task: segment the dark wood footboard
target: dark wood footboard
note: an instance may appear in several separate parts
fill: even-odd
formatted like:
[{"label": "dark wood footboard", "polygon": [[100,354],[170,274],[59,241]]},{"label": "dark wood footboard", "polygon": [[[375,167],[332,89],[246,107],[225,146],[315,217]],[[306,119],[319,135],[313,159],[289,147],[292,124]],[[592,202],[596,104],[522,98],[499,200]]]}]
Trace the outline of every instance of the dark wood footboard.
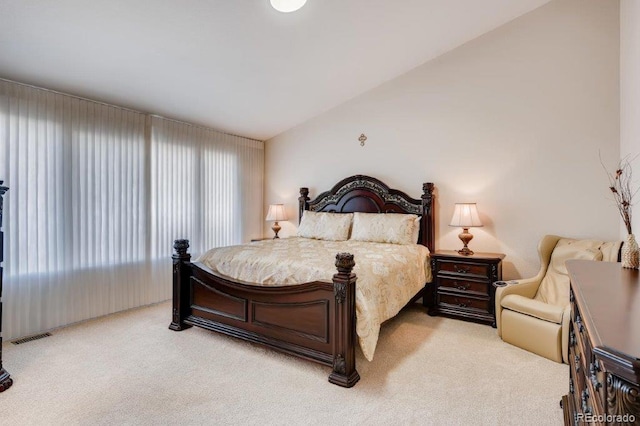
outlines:
[{"label": "dark wood footboard", "polygon": [[338,271],[333,277],[333,282],[312,282],[298,285],[271,287],[232,281],[215,273],[204,265],[197,262],[191,263],[188,240],[176,240],[174,244],[173,267],[173,317],[170,329],[179,331],[194,325],[252,342],[259,343],[280,351],[333,367],[328,381],[343,387],[352,387],[360,378],[355,366],[355,349],[357,342],[355,328],[355,291],[356,277],[352,270],[355,264],[352,254],[344,253],[336,254],[336,266]]}]

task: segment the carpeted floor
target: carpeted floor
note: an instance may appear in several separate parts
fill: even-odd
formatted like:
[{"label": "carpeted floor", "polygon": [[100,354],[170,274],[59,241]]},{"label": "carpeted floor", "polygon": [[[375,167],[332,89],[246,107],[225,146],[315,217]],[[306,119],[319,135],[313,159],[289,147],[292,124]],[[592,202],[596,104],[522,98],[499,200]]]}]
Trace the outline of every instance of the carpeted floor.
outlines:
[{"label": "carpeted floor", "polygon": [[495,329],[482,325],[426,315],[419,305],[406,309],[384,325],[374,361],[369,364],[358,351],[358,370],[362,379],[353,389],[344,389],[327,383],[329,368],[293,358],[258,346],[196,328],[175,332],[168,330],[171,304],[165,303],[117,314],[54,331],[51,337],[19,345],[4,343],[3,364],[14,380],[14,385],[0,396],[0,423],[10,425],[54,424],[77,425],[149,425],[168,424],[195,425],[294,424],[326,425],[339,424],[396,425],[401,424],[562,425],[562,412],[557,403],[568,388],[568,368],[504,343],[497,337]]}]

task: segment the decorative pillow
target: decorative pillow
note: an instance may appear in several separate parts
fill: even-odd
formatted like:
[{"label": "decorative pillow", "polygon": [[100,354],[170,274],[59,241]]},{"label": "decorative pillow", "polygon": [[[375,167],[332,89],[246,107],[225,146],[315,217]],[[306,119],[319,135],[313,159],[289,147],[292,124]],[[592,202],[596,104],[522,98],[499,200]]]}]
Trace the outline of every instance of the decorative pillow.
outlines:
[{"label": "decorative pillow", "polygon": [[404,214],[390,213],[386,214],[374,213],[354,213],[352,232],[350,240],[402,244],[415,244],[417,240],[417,236],[414,237],[415,222],[418,217],[412,214]]},{"label": "decorative pillow", "polygon": [[297,236],[306,238],[335,241],[344,241],[348,239],[352,221],[353,213],[336,213],[320,212],[304,211],[300,224],[297,231]]},{"label": "decorative pillow", "polygon": [[550,264],[534,298],[549,304],[563,307],[569,304],[570,280],[565,264],[566,260],[573,259],[580,259],[601,261],[603,258],[603,254],[600,248],[603,244],[603,241],[589,240],[575,240],[562,238],[557,243],[551,255]]}]

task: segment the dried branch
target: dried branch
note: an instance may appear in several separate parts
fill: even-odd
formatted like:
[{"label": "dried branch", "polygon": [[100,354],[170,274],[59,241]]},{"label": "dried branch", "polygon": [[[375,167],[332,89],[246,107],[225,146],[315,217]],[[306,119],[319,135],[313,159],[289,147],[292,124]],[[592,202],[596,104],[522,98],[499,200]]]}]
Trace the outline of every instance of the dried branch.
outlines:
[{"label": "dried branch", "polygon": [[632,191],[632,176],[631,161],[635,160],[636,156],[630,159],[627,156],[620,160],[615,172],[609,172],[600,157],[601,163],[607,175],[609,182],[609,189],[613,195],[614,200],[625,225],[627,231],[630,235],[632,232],[632,228],[631,224],[633,200],[639,189]]}]

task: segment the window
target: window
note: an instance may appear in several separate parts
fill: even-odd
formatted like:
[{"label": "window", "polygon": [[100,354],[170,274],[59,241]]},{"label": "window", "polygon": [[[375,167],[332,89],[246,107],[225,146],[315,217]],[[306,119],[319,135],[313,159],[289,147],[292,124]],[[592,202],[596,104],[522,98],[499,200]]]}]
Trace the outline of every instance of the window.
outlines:
[{"label": "window", "polygon": [[5,198],[5,314],[10,318],[3,331],[6,338],[17,337],[88,318],[171,298],[171,254],[173,239],[189,238],[194,255],[214,246],[238,244],[261,232],[262,216],[263,143],[225,134],[208,129],[10,82],[0,80],[0,177],[10,189]]}]

